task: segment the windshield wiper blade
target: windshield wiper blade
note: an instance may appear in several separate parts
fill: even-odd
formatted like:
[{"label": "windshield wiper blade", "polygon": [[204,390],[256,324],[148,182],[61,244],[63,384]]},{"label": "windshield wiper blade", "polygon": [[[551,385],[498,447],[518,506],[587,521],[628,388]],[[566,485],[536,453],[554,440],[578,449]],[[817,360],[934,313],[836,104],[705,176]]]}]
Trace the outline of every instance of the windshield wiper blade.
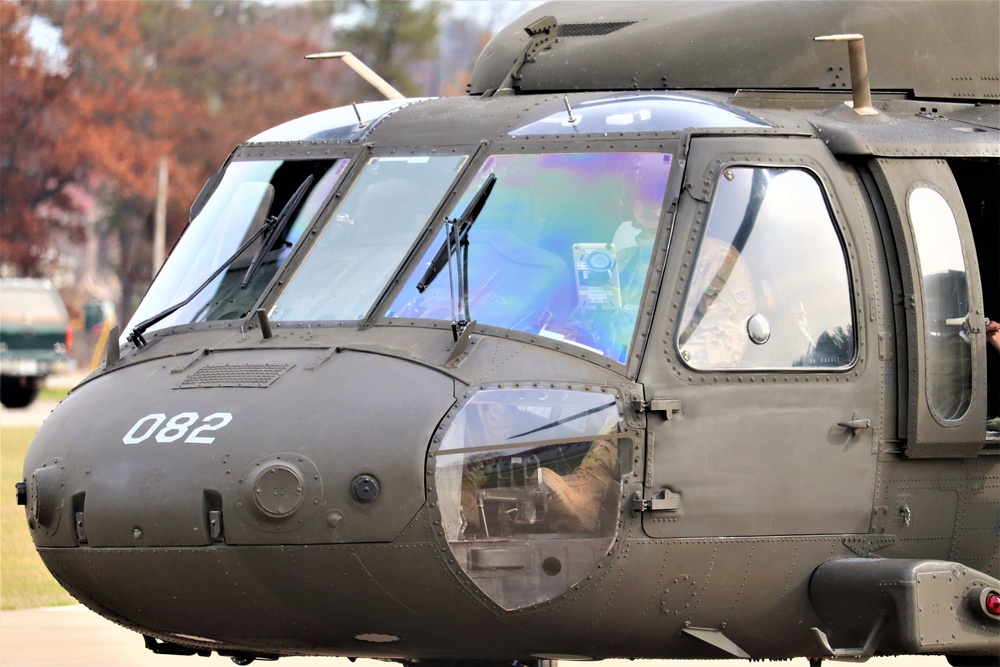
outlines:
[{"label": "windshield wiper blade", "polygon": [[184,300],[137,324],[126,339],[141,348],[147,344],[142,334],[150,327],[187,305],[206,287],[210,284],[240,256],[262,235],[268,230],[268,226],[264,225],[256,232],[232,255],[220,265],[218,269],[214,272]]},{"label": "windshield wiper blade", "polygon": [[280,238],[309,187],[315,179],[314,175],[309,174],[283,208],[277,217],[269,217],[263,228],[268,231],[262,241],[260,246],[255,253],[240,284],[241,289],[245,289],[249,284],[261,265],[264,256],[277,238]]},{"label": "windshield wiper blade", "polygon": [[417,285],[418,292],[423,293],[430,284],[447,264],[452,253],[463,243],[467,244],[467,237],[469,231],[481,212],[497,180],[495,174],[491,173],[471,201],[460,218],[454,221],[445,220],[451,223],[451,229],[447,238],[443,241],[430,265]]}]

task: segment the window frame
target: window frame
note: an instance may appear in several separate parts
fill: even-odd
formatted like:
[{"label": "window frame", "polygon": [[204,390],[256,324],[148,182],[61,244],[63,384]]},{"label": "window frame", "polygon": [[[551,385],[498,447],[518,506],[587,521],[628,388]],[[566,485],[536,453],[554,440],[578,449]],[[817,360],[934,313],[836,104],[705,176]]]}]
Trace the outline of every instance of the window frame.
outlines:
[{"label": "window frame", "polygon": [[691,294],[690,271],[679,279],[684,284],[676,310],[677,329],[671,332],[670,343],[678,361],[690,373],[704,374],[715,373],[738,374],[780,373],[813,374],[843,374],[853,371],[861,361],[862,334],[859,324],[862,319],[857,291],[858,273],[849,245],[844,223],[838,209],[827,180],[819,165],[803,155],[779,162],[769,158],[755,159],[750,156],[729,156],[714,163],[711,181],[706,174],[706,184],[698,217],[699,224],[692,230],[685,252],[692,260],[684,265],[690,269],[696,264],[709,230],[712,215],[724,174],[729,169],[749,168],[804,172],[813,179],[823,200],[832,229],[838,241],[847,281],[852,332],[852,348],[850,361],[842,366],[825,367],[819,366],[798,367],[792,366],[734,366],[698,367],[687,362],[678,343],[685,307]]},{"label": "window frame", "polygon": [[336,217],[337,213],[373,159],[380,158],[429,157],[452,155],[464,157],[464,162],[448,186],[443,189],[442,198],[429,217],[429,222],[415,237],[409,249],[403,256],[370,303],[363,317],[349,320],[281,320],[283,326],[307,325],[311,327],[347,327],[364,328],[371,325],[383,308],[383,303],[397,290],[401,275],[405,275],[411,262],[433,236],[442,214],[454,199],[458,184],[464,181],[471,165],[475,165],[479,147],[460,145],[444,149],[415,145],[411,146],[373,149],[370,145],[351,155],[351,162],[346,170],[325,209],[320,212],[313,226],[299,243],[295,253],[288,261],[280,278],[265,295],[260,304],[269,314],[285,293],[285,288],[295,277],[319,240]]},{"label": "window frame", "polygon": [[[914,247],[914,263],[916,267],[915,277],[920,277],[924,285],[920,292],[921,307],[917,309],[925,332],[922,364],[929,369],[932,363],[932,353],[929,343],[931,323],[933,312],[926,284],[925,264],[929,258],[924,251],[930,248],[921,242],[921,225],[915,224],[916,220],[912,198],[917,191],[925,190],[936,194],[942,203],[947,206],[951,215],[953,226],[947,231],[954,232],[954,240],[958,242],[964,271],[965,296],[968,308],[965,321],[972,317],[971,304],[971,289],[968,259],[961,245],[961,233],[955,215],[954,208],[939,188],[930,183],[915,181],[910,186],[906,194],[905,205],[906,215],[910,223]],[[960,423],[965,419],[972,407],[972,395],[974,391],[971,368],[974,362],[974,355],[971,348],[972,342],[970,339],[967,360],[970,368],[969,372],[968,395],[962,414],[955,418],[944,417],[940,412],[941,407],[934,400],[936,383],[935,379],[928,373],[925,377],[924,397],[930,413],[939,424],[946,427],[954,423]]]},{"label": "window frame", "polygon": [[535,154],[631,153],[635,152],[671,154],[673,162],[667,181],[660,222],[646,276],[644,293],[640,303],[628,357],[624,363],[590,350],[537,335],[476,322],[473,332],[527,343],[539,347],[555,350],[596,364],[633,379],[637,376],[649,337],[649,329],[663,274],[667,248],[673,233],[674,216],[685,170],[681,150],[682,143],[677,135],[638,140],[634,137],[618,140],[593,139],[586,140],[551,141],[550,137],[519,137],[483,143],[467,163],[465,170],[436,213],[431,224],[390,286],[372,312],[365,325],[418,327],[436,329],[450,329],[450,323],[443,320],[391,317],[385,314],[404,287],[411,270],[411,264],[423,257],[434,242],[444,223],[445,213],[453,209],[474,180],[483,164],[493,156]]}]

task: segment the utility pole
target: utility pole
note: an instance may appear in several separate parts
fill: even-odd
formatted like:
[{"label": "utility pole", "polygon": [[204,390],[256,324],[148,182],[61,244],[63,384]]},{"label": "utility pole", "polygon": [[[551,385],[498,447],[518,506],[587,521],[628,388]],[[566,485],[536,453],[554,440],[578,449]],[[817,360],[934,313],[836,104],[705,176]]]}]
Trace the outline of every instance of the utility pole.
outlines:
[{"label": "utility pole", "polygon": [[162,156],[159,163],[158,176],[158,186],[154,222],[151,276],[155,276],[164,261],[165,251],[166,223],[166,205],[168,181],[168,160],[166,156]]}]

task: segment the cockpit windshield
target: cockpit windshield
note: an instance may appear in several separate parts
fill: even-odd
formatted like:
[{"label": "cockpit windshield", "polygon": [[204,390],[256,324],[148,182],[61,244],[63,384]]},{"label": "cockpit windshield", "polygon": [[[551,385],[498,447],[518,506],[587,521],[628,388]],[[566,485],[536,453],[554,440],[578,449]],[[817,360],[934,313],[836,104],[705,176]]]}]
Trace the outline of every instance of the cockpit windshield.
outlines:
[{"label": "cockpit windshield", "polygon": [[[347,160],[299,161],[264,160],[231,162],[213,193],[176,245],[133,317],[126,330],[186,300],[243,245],[257,234],[261,240],[253,242],[187,304],[150,325],[150,329],[197,322],[239,319],[247,315],[273,277],[284,264],[306,229],[321,209],[347,165]],[[260,233],[264,225],[270,225],[266,233]],[[252,263],[257,267],[249,272]]]},{"label": "cockpit windshield", "polygon": [[467,155],[374,157],[369,162],[273,307],[270,318],[276,321],[339,321],[363,319],[405,257],[465,163]]},{"label": "cockpit windshield", "polygon": [[[458,218],[491,175],[497,180],[473,228],[467,230],[468,257],[454,256],[448,267],[421,291],[416,288],[448,236],[446,224],[385,314],[390,318],[451,320],[468,318],[482,324],[522,331],[566,343],[573,349],[587,349],[624,364],[628,357],[665,195],[672,155],[664,153],[631,152],[495,155],[486,160],[448,217]],[[469,288],[460,304],[456,295],[465,282]]]}]

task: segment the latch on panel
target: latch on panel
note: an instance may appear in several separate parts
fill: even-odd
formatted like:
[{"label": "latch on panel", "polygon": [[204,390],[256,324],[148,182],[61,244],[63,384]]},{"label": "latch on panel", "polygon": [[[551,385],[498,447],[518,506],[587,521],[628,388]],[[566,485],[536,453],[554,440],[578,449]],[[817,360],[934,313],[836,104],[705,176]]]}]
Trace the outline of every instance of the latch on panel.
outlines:
[{"label": "latch on panel", "polygon": [[650,410],[654,412],[664,412],[667,420],[671,419],[673,415],[680,413],[681,409],[681,401],[678,399],[652,399],[650,402]]},{"label": "latch on panel", "polygon": [[219,510],[210,510],[208,513],[209,530],[211,539],[216,542],[222,541],[222,532],[223,528],[222,521],[222,512]]},{"label": "latch on panel", "polygon": [[632,404],[634,409],[641,412],[649,411],[656,412],[664,412],[667,420],[671,419],[673,415],[678,414],[681,410],[681,401],[678,399],[653,399],[648,402],[642,401],[636,396],[633,396]]},{"label": "latch on panel", "polygon": [[680,495],[666,488],[659,490],[652,498],[643,498],[637,493],[632,496],[632,509],[639,512],[650,511],[659,511],[676,512],[680,511]]}]

